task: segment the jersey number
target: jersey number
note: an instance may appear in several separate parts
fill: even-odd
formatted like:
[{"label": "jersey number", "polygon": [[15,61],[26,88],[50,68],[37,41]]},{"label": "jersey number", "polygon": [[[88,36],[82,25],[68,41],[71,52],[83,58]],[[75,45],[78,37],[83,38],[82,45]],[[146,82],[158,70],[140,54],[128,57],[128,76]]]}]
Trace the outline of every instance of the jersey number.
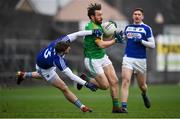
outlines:
[{"label": "jersey number", "polygon": [[47,58],[49,57],[47,56],[51,56],[51,51],[48,50],[50,49],[46,49],[46,51],[44,53],[44,57]]}]

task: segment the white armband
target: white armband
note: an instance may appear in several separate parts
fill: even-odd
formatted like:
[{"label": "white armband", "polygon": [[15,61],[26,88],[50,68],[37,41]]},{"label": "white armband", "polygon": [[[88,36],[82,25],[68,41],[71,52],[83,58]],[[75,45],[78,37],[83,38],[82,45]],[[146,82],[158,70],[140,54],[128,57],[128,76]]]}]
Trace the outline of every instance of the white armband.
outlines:
[{"label": "white armband", "polygon": [[82,80],[81,78],[74,74],[73,73],[70,68],[67,67],[66,69],[62,71],[62,72],[72,80],[77,82],[78,83],[82,85],[85,85],[86,81]]},{"label": "white armband", "polygon": [[148,37],[148,41],[142,40],[142,42],[141,43],[145,46],[151,48],[155,48],[155,42],[154,37],[150,37],[149,39]]},{"label": "white armband", "polygon": [[72,33],[66,36],[68,36],[70,40],[70,42],[73,42],[76,38],[77,40],[77,37],[89,35],[92,35],[92,30],[83,30],[85,31],[80,31],[73,33]]}]

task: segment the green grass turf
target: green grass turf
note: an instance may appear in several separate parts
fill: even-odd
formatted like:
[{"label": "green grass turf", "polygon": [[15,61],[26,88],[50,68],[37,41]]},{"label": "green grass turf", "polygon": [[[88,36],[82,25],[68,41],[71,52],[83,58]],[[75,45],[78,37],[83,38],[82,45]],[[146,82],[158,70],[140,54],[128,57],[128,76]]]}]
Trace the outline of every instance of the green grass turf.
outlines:
[{"label": "green grass turf", "polygon": [[158,118],[162,117],[171,118],[176,118],[180,117],[180,86],[176,85],[150,85],[149,88],[149,95],[152,101],[152,106],[150,109],[146,109],[143,104],[143,102],[138,87],[131,87],[130,92],[128,105],[128,109],[129,113],[127,114],[112,114],[111,112],[112,106],[112,102],[108,91],[102,91],[98,90],[97,92],[92,92],[85,88],[81,91],[77,91],[73,86],[71,89],[80,99],[83,103],[87,105],[93,109],[93,113],[83,113],[77,108],[66,100],[61,92],[55,88],[51,87],[31,87],[1,88],[0,93],[0,117],[7,118],[13,117],[14,118],[25,118],[29,117],[34,118],[44,117],[51,118],[130,118],[134,117],[139,118]]}]

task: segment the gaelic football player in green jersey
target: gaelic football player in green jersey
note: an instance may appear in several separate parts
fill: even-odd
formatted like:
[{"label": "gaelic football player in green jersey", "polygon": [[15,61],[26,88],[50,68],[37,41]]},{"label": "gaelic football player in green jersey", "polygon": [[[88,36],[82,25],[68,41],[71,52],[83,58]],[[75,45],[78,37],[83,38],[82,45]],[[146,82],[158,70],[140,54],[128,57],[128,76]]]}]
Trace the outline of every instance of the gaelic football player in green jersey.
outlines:
[{"label": "gaelic football player in green jersey", "polygon": [[[84,74],[81,75],[81,78],[95,84],[100,89],[105,90],[109,88],[110,88],[110,91],[112,99],[113,106],[112,113],[120,113],[119,100],[119,90],[118,79],[117,77],[113,66],[112,63],[106,54],[104,48],[106,48],[116,43],[118,39],[115,36],[115,39],[110,40],[106,41],[101,38],[97,38],[91,35],[89,36],[85,36],[84,41],[84,46],[83,44],[84,50],[85,61],[84,59],[85,66],[89,72],[93,75],[94,78],[91,78]],[[91,5],[87,8],[88,12],[88,16],[90,20],[90,22],[86,25],[85,29],[87,30],[98,29],[102,29],[101,24],[103,19],[102,15],[101,6],[102,5],[94,3],[96,4],[89,4]],[[78,84],[77,87],[77,88],[81,90],[82,86]]]}]

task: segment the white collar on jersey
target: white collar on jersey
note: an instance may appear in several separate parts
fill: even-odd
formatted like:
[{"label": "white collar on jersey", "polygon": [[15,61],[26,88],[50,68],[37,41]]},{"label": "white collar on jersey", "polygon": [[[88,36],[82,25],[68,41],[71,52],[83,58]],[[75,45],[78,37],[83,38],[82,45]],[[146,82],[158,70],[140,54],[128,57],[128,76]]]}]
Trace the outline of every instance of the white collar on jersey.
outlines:
[{"label": "white collar on jersey", "polygon": [[138,24],[134,23],[132,24],[137,25],[141,25],[145,23],[142,22]]}]

